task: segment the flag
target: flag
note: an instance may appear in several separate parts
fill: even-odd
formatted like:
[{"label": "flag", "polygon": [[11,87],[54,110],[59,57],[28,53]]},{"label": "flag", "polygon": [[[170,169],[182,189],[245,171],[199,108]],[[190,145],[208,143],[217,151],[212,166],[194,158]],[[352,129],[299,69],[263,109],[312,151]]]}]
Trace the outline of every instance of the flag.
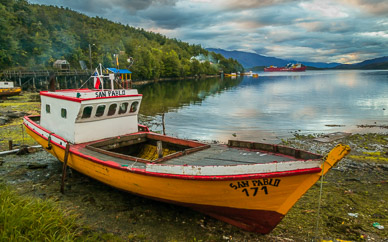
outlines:
[{"label": "flag", "polygon": [[99,77],[99,74],[96,68],[96,72],[94,74],[94,87],[95,89],[99,89],[100,85],[101,85],[101,81]]},{"label": "flag", "polygon": [[101,83],[100,79],[98,78],[100,77],[95,77],[94,80],[94,87],[95,89],[99,89],[99,87]]}]

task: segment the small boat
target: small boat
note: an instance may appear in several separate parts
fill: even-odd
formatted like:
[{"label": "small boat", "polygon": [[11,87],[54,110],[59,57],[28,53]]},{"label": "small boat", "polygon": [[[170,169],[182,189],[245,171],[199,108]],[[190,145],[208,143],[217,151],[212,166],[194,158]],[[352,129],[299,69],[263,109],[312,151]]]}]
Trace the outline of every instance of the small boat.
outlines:
[{"label": "small boat", "polygon": [[242,73],[239,75],[246,76],[252,76],[253,74],[253,72],[251,71],[243,73]]},{"label": "small boat", "polygon": [[236,77],[237,75],[237,73],[229,73],[231,74],[225,73],[224,76],[227,77]]},{"label": "small boat", "polygon": [[258,78],[260,76],[256,73],[253,73],[252,76],[254,78]]},{"label": "small boat", "polygon": [[288,63],[285,67],[281,67],[271,66],[264,68],[264,71],[267,72],[302,72],[306,70],[306,66],[303,66],[305,65],[299,63],[295,64]]},{"label": "small boat", "polygon": [[19,95],[21,91],[21,88],[19,87],[14,87],[14,83],[13,82],[1,81],[0,84],[0,98],[4,99],[7,97],[12,96]]},{"label": "small boat", "polygon": [[110,78],[112,88],[116,79],[114,73],[108,76],[100,75],[96,69],[94,89],[53,90],[40,92],[41,100],[41,116],[24,116],[24,125],[28,133],[48,152],[73,169],[112,187],[148,198],[188,207],[206,214],[246,230],[265,234],[273,230],[295,203],[316,181],[350,151],[349,146],[337,145],[323,160],[323,156],[285,146],[237,140],[229,140],[228,144],[211,144],[190,140],[186,140],[159,134],[152,132],[145,126],[138,124],[138,112],[143,97],[134,89],[105,89],[103,79]]}]

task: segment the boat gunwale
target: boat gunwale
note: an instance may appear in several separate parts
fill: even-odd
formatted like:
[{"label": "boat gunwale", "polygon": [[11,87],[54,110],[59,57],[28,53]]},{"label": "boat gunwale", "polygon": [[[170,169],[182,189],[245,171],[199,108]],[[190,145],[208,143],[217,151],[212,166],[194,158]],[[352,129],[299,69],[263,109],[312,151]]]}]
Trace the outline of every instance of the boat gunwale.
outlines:
[{"label": "boat gunwale", "polygon": [[[322,168],[318,167],[303,169],[298,169],[286,171],[270,172],[258,173],[244,174],[222,175],[191,175],[181,174],[161,173],[148,171],[144,168],[145,169],[128,166],[124,166],[114,161],[104,161],[92,156],[81,153],[79,149],[85,148],[85,146],[96,141],[83,143],[71,145],[69,152],[77,156],[79,156],[92,162],[115,169],[133,173],[138,174],[161,177],[168,178],[188,180],[233,180],[256,179],[291,176],[294,176],[321,172]],[[25,116],[24,119],[29,122],[36,127],[61,140],[67,143],[63,138],[50,132],[46,129],[41,126],[29,118],[32,117],[40,117],[40,115],[34,115],[32,116]],[[37,131],[33,129],[23,121],[23,125],[28,129],[43,139],[48,141],[48,138],[41,134]],[[66,145],[59,144],[53,140],[50,140],[51,144],[59,147],[64,150]],[[140,131],[142,132],[131,133],[134,134],[154,134],[148,131],[148,132]],[[250,166],[245,164],[243,165],[234,165],[237,166]],[[157,164],[152,165],[159,165],[163,166],[165,164]],[[279,162],[277,162],[271,162],[275,164]],[[178,166],[184,166],[182,165],[175,165]],[[257,163],[252,165],[258,165]],[[307,162],[308,160],[304,160]],[[43,148],[47,149],[46,147]]]}]

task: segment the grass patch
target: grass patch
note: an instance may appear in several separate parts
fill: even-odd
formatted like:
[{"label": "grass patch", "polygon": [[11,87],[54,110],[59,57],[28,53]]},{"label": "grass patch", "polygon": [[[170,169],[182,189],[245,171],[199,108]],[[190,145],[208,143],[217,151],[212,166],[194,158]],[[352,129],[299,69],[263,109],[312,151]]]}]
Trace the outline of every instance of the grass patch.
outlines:
[{"label": "grass patch", "polygon": [[82,241],[90,241],[103,240],[116,241],[121,240],[110,234],[94,233],[87,229],[80,226],[77,221],[77,215],[68,209],[64,211],[59,208],[56,203],[50,200],[44,200],[36,198],[29,198],[18,195],[8,187],[0,183],[0,241],[73,241],[77,240]]},{"label": "grass patch", "polygon": [[[15,146],[22,145],[33,145],[37,144],[22,128],[23,118],[22,117],[16,118],[10,120],[7,124],[0,126],[0,151],[8,150],[8,140],[12,140]],[[40,110],[40,102],[38,93],[23,92],[22,95],[10,97],[2,103],[0,103],[0,110],[4,112],[11,111],[22,111],[31,115],[38,115]]]}]

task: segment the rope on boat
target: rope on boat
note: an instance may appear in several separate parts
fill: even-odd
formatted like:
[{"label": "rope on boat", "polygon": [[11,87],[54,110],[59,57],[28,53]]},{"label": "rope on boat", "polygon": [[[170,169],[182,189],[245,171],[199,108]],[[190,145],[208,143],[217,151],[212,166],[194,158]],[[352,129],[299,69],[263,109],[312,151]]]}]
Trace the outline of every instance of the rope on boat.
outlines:
[{"label": "rope on boat", "polygon": [[64,157],[63,164],[62,176],[60,192],[63,194],[64,194],[64,185],[66,176],[67,164],[69,154],[70,144],[71,143],[67,142],[66,145]]},{"label": "rope on boat", "polygon": [[54,132],[50,132],[48,138],[48,144],[46,148],[46,149],[51,150],[52,149],[51,140],[51,135],[55,133]]},{"label": "rope on boat", "polygon": [[321,206],[322,194],[323,187],[324,175],[324,166],[327,157],[325,157],[322,166],[322,172],[321,179],[320,190],[318,204],[317,214],[316,223],[315,235],[315,239],[318,239],[319,227],[320,210]]}]

